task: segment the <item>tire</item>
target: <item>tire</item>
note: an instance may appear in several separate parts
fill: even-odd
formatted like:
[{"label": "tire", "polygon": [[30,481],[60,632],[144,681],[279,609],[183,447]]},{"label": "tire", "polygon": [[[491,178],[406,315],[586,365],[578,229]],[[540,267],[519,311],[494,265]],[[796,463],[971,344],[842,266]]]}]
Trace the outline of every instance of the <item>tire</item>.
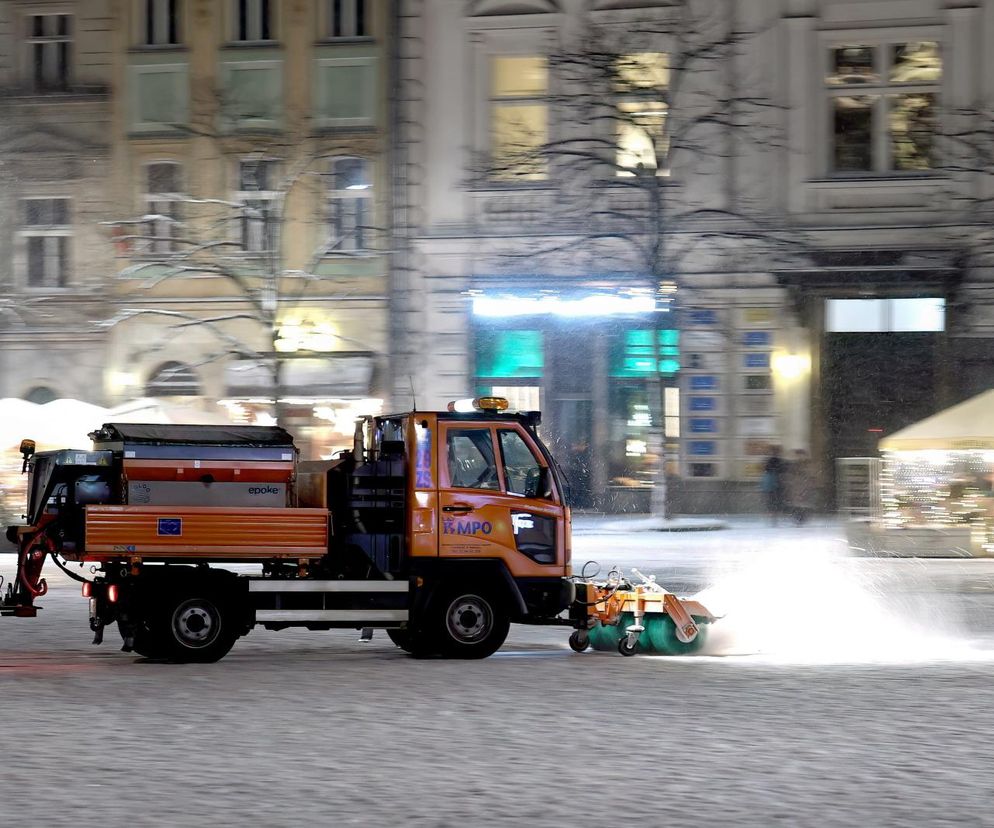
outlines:
[{"label": "tire", "polygon": [[581,653],[585,652],[591,645],[588,632],[587,634],[585,630],[582,639],[579,631],[574,631],[569,638],[569,645],[574,652]]},{"label": "tire", "polygon": [[218,661],[228,653],[239,636],[233,604],[215,585],[190,580],[176,585],[153,611],[149,626],[153,641],[162,641],[164,658],[179,663],[210,663]]},{"label": "tire", "polygon": [[444,589],[433,600],[429,612],[428,624],[422,634],[427,636],[426,641],[436,642],[438,651],[443,657],[465,659],[477,659],[489,657],[500,648],[506,639],[510,625],[510,618],[503,604],[490,592],[482,588],[469,587]]},{"label": "tire", "polygon": [[411,653],[413,649],[412,635],[408,629],[387,629],[386,632],[391,641],[398,647],[406,652]]},{"label": "tire", "polygon": [[628,645],[628,636],[626,635],[620,639],[618,643],[618,650],[620,654],[627,657],[633,656],[639,651],[639,644],[637,640],[633,645]]},{"label": "tire", "polygon": [[[132,652],[147,659],[161,659],[166,657],[167,651],[166,644],[152,634],[144,620],[139,620],[134,624],[132,642]],[[122,622],[118,620],[118,627],[122,640],[126,640],[125,629],[122,628]]]}]

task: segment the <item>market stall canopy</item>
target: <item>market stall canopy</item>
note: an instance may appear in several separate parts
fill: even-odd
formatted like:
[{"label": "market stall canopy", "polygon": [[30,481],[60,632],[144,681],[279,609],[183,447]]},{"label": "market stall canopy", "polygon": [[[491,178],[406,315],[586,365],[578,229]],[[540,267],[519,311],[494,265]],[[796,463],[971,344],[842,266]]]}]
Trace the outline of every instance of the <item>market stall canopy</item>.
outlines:
[{"label": "market stall canopy", "polygon": [[879,449],[884,452],[938,450],[953,451],[994,450],[994,388],[885,437],[879,443]]}]

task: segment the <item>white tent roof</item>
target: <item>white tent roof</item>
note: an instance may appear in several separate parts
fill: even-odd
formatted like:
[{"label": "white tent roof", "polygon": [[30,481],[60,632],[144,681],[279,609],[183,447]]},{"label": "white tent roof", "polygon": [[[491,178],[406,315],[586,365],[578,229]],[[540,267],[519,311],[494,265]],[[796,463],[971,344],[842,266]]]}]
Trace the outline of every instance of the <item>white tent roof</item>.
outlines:
[{"label": "white tent roof", "polygon": [[883,438],[879,443],[880,451],[953,450],[965,451],[972,450],[994,450],[994,389],[987,391]]}]

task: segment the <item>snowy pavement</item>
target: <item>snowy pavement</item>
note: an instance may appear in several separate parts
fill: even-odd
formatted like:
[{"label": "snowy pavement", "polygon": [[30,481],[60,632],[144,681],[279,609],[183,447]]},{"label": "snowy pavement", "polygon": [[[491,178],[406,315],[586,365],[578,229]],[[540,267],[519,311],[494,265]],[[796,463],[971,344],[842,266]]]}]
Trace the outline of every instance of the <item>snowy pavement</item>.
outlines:
[{"label": "snowy pavement", "polygon": [[483,662],[416,661],[405,656],[381,634],[361,645],[353,632],[253,631],[219,665],[156,665],[119,652],[111,633],[102,647],[90,647],[85,602],[58,572],[37,619],[0,619],[0,727],[3,737],[0,809],[11,825],[298,826],[302,825],[527,826],[612,823],[735,826],[990,825],[994,649],[994,565],[989,561],[852,559],[837,524],[772,529],[756,521],[733,521],[725,531],[679,533],[605,531],[602,519],[580,517],[576,523],[575,561],[593,558],[626,571],[636,566],[668,585],[681,579],[726,615],[714,626],[707,656],[675,658],[570,652],[565,630],[515,626],[502,652]]}]

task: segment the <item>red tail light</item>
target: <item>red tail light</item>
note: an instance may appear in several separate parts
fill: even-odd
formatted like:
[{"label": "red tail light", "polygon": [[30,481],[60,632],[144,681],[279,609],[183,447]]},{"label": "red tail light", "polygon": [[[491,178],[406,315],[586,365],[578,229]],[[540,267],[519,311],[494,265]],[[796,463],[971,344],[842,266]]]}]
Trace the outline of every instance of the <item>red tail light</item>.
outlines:
[{"label": "red tail light", "polygon": [[116,603],[118,599],[119,595],[119,588],[117,584],[110,584],[107,589],[107,598],[110,603]]},{"label": "red tail light", "polygon": [[83,583],[81,591],[84,598],[91,598],[93,591],[93,587],[92,582],[87,581]]}]

